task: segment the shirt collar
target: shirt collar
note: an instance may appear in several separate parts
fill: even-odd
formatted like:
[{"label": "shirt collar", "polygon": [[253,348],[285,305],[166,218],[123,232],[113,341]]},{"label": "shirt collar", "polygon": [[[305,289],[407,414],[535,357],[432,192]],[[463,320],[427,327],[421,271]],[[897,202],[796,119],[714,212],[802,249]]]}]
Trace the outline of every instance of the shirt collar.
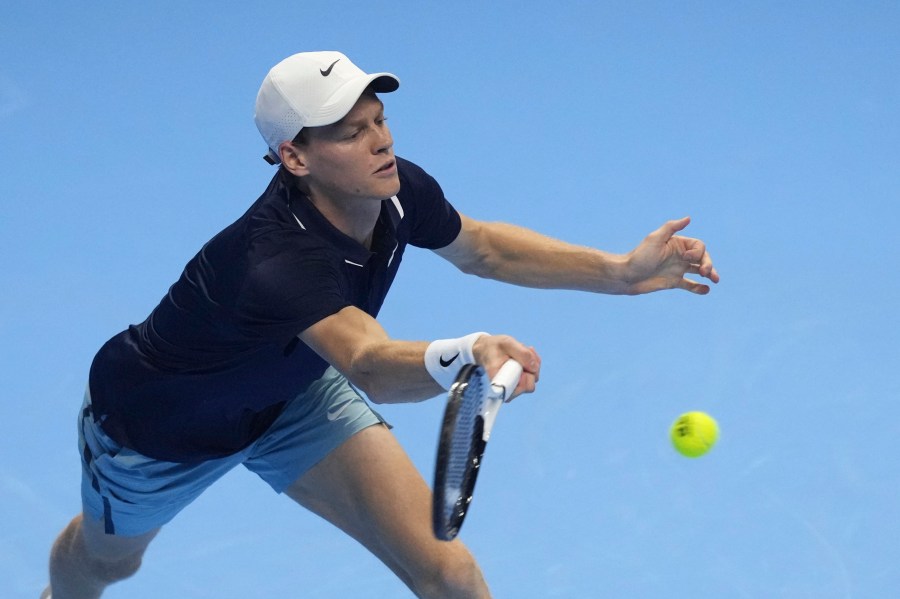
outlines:
[{"label": "shirt collar", "polygon": [[339,230],[321,214],[308,197],[303,193],[289,180],[285,180],[287,191],[287,202],[289,210],[299,227],[323,239],[335,248],[348,264],[361,267],[366,265],[369,260],[377,254],[393,252],[397,246],[396,235],[396,219],[390,209],[391,199],[382,201],[381,212],[375,226],[371,251]]}]

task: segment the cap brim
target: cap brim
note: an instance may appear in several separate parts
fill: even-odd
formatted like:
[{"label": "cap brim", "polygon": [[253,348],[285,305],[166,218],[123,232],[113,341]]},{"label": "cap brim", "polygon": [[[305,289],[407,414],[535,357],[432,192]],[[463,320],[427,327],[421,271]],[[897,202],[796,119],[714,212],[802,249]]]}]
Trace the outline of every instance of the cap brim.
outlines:
[{"label": "cap brim", "polygon": [[313,127],[324,126],[336,123],[346,116],[355,105],[366,89],[370,88],[377,93],[390,93],[399,88],[399,80],[390,73],[376,73],[355,78],[348,81],[332,94],[330,98],[321,106],[318,112],[308,116],[306,127]]},{"label": "cap brim", "polygon": [[389,93],[395,91],[399,88],[400,82],[395,76],[389,73],[378,73],[373,76],[375,77],[370,84],[373,90],[377,93]]}]

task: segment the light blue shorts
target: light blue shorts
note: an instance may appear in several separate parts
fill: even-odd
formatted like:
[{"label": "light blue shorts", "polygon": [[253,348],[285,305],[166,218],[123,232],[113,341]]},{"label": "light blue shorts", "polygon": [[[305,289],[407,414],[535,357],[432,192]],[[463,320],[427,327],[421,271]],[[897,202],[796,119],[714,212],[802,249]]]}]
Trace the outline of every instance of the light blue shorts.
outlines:
[{"label": "light blue shorts", "polygon": [[174,463],[149,458],[114,442],[93,419],[89,389],[79,416],[79,447],[82,458],[82,500],[84,513],[104,522],[106,533],[127,536],[143,534],[166,524],[214,482],[240,463],[255,473],[280,493],[342,443],[364,428],[385,422],[335,369],[330,368],[308,390],[291,401],[262,437],[240,452],[230,456],[197,463]]}]

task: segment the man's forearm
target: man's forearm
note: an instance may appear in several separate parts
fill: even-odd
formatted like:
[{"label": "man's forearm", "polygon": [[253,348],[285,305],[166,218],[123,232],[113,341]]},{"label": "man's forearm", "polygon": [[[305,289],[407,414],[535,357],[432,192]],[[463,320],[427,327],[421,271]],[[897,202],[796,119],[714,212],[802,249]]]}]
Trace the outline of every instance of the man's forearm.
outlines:
[{"label": "man's forearm", "polygon": [[479,249],[473,259],[458,265],[464,272],[521,286],[552,289],[568,289],[613,294],[626,292],[624,279],[626,256],[564,242],[515,225],[493,223],[479,223],[470,233],[478,238],[472,240]]},{"label": "man's forearm", "polygon": [[354,354],[349,364],[348,378],[363,390],[374,403],[402,403],[422,401],[440,394],[443,390],[425,369],[424,356],[429,343],[419,341],[386,340],[381,342],[367,344]]}]

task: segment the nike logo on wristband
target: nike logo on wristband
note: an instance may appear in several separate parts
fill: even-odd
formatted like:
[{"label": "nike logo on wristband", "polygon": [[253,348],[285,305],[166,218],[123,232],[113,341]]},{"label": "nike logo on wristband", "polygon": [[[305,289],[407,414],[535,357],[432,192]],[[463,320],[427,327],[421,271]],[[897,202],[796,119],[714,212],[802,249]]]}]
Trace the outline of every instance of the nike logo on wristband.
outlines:
[{"label": "nike logo on wristband", "polygon": [[448,367],[459,357],[459,353],[456,353],[455,355],[448,360],[445,360],[442,355],[439,360],[441,366],[445,368]]},{"label": "nike logo on wristband", "polygon": [[330,75],[332,70],[335,65],[340,59],[339,59],[335,61],[325,70],[320,69],[320,72],[323,77],[326,77]]}]

